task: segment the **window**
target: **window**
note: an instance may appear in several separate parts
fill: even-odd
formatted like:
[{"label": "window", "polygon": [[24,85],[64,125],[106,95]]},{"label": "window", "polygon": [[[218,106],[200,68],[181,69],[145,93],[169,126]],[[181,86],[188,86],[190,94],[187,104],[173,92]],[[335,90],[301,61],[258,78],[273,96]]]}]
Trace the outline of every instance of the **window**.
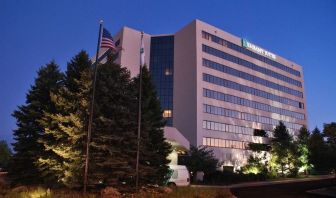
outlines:
[{"label": "window", "polygon": [[210,142],[211,144],[210,138],[206,138],[206,140],[207,144],[205,145],[210,146],[211,146]]},{"label": "window", "polygon": [[[275,126],[278,125],[279,121],[283,121],[287,128],[295,130],[299,130],[302,126],[302,125],[285,121],[279,119],[275,119],[271,118],[248,113],[244,112],[241,112],[216,106],[205,104],[202,105],[207,107],[205,108],[207,109],[211,109],[211,111],[204,112],[206,113],[223,116],[227,117],[231,117],[242,120],[245,120],[258,123]],[[240,129],[234,129],[236,128],[232,125],[226,125],[226,131],[234,133]],[[220,130],[218,125],[214,122],[209,122],[211,126],[207,129],[216,130]]]},{"label": "window", "polygon": [[207,129],[211,129],[211,122],[207,122]]},{"label": "window", "polygon": [[206,126],[207,122],[205,121],[203,121],[202,125],[204,129],[208,128]]},{"label": "window", "polygon": [[243,47],[237,45],[226,40],[211,34],[204,31],[202,31],[202,37],[208,40],[211,38],[211,41],[239,52],[264,62],[273,66],[289,73],[301,77],[300,72],[289,67],[280,63],[258,54],[251,51]]},{"label": "window", "polygon": [[172,126],[173,124],[172,114],[173,110],[173,81],[174,61],[174,36],[157,36],[151,37],[150,48],[150,59],[149,70],[151,74],[151,77],[155,86],[154,86],[156,90],[159,101],[160,99],[160,104],[163,111],[163,117],[165,117],[167,127],[168,126]]},{"label": "window", "polygon": [[[203,45],[202,49],[204,52],[218,57],[229,61],[240,65],[264,74],[278,79],[291,84],[295,85],[299,87],[302,87],[302,83],[299,81],[295,80],[291,78],[275,72],[271,70],[261,67],[245,60],[239,58],[232,55],[208,46],[204,45]],[[209,66],[212,64],[208,63],[207,62],[207,66]]]},{"label": "window", "polygon": [[213,122],[211,122],[211,130],[215,130],[215,123]]},{"label": "window", "polygon": [[209,139],[211,140],[211,142],[210,146],[215,146],[215,139],[213,138]]},{"label": "window", "polygon": [[222,139],[217,139],[218,141],[218,147],[223,147],[222,144]]},{"label": "window", "polygon": [[166,68],[165,71],[164,75],[165,74],[167,76],[172,75],[172,73],[173,73],[171,68]]},{"label": "window", "polygon": [[266,92],[262,90],[256,89],[255,88],[244,85],[239,84],[235,82],[214,76],[209,74],[203,73],[203,81],[218,85],[232,89],[233,89],[244,92],[261,97],[268,99],[270,99],[276,101],[296,107],[299,107],[299,102],[291,99],[276,95]]},{"label": "window", "polygon": [[219,147],[219,141],[218,140],[220,139],[215,139],[214,142],[215,140],[214,145],[215,147]]},{"label": "window", "polygon": [[215,130],[218,131],[219,129],[219,123],[215,123]]},{"label": "window", "polygon": [[164,110],[163,112],[163,116],[164,118],[168,118],[172,117],[172,113],[171,110]]}]

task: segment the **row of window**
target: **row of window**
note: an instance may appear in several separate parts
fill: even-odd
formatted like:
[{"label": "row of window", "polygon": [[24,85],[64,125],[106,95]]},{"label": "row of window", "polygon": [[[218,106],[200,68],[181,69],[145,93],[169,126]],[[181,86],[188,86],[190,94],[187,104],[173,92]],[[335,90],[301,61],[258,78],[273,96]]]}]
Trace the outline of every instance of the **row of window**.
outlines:
[{"label": "row of window", "polygon": [[289,110],[276,107],[263,103],[235,96],[228,94],[207,89],[203,88],[203,96],[205,97],[212,98],[218,100],[232,103],[257,109],[269,112],[275,113],[292,117],[303,120],[305,119],[305,115],[301,113],[290,111]]},{"label": "row of window", "polygon": [[156,50],[156,48],[151,48],[151,50],[155,50],[156,56],[154,57],[150,56],[150,59],[154,60],[152,61],[157,61],[158,59],[162,59],[166,61],[171,61],[167,59],[167,56],[172,56],[174,55],[173,48],[172,49],[168,48],[163,50]]},{"label": "row of window", "polygon": [[253,52],[241,46],[235,44],[226,40],[216,36],[208,33],[204,31],[202,31],[202,37],[208,40],[211,39],[211,41],[239,52],[251,57],[259,60],[289,73],[300,77],[300,72],[294,69],[280,63],[268,58],[261,55]]},{"label": "row of window", "polygon": [[[253,136],[254,135],[254,131],[255,129],[247,127],[234,125],[227,124],[216,122],[211,121],[203,120],[203,129],[211,130],[216,131],[226,132],[231,133],[241,134]],[[268,132],[268,134],[271,134],[271,132]]]},{"label": "row of window", "polygon": [[248,142],[238,141],[234,140],[230,140],[217,138],[203,137],[203,145],[206,146],[215,147],[226,148],[243,149],[248,149]]},{"label": "row of window", "polygon": [[303,93],[301,92],[275,83],[261,78],[247,73],[242,71],[240,71],[230,67],[214,62],[207,59],[203,59],[203,66],[232,75],[249,81],[266,86],[267,87],[281,91],[298,97],[303,97]]},{"label": "row of window", "polygon": [[154,77],[153,75],[152,79],[155,85],[155,86],[159,86],[163,89],[172,89],[173,87],[173,83],[172,76],[168,76],[162,77],[162,75],[158,76],[156,76]]},{"label": "row of window", "polygon": [[202,51],[212,55],[229,61],[240,65],[253,70],[275,78],[291,84],[295,85],[299,87],[302,87],[302,83],[299,81],[273,71],[257,65],[253,63],[240,58],[227,53],[208,46],[206,45],[202,45]]},{"label": "row of window", "polygon": [[[253,135],[254,133],[254,129],[252,128],[234,125],[233,125],[210,121],[203,121],[203,128],[209,130],[216,131],[220,131],[232,133],[248,135]],[[259,124],[259,127],[267,132],[268,137],[273,137],[273,132],[276,126],[275,126],[268,124]],[[298,131],[290,128],[287,128],[287,129],[289,133],[290,134],[294,136]]]},{"label": "row of window", "polygon": [[173,108],[172,99],[171,100],[170,96],[161,96],[157,98],[160,100],[160,105],[161,109],[171,109]]},{"label": "row of window", "polygon": [[229,88],[244,92],[250,94],[260,97],[286,104],[299,108],[303,108],[303,107],[302,103],[285,97],[283,97],[270,93],[244,85],[228,80],[214,76],[209,74],[203,73],[203,81]]},{"label": "row of window", "polygon": [[[217,115],[234,118],[237,119],[249,121],[263,124],[267,124],[271,125],[276,126],[279,124],[280,120],[275,119],[263,116],[255,115],[257,114],[252,114],[224,108],[206,104],[203,104],[203,112],[206,113]],[[285,127],[293,129],[295,130],[299,130],[302,126],[302,125],[289,122],[285,121],[281,121],[287,126]]]}]

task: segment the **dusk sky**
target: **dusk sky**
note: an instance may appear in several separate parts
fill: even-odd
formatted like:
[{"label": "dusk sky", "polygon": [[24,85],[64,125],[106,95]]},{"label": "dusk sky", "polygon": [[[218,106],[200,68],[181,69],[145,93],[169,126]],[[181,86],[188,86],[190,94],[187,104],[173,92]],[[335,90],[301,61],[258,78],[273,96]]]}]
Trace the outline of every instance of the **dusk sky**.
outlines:
[{"label": "dusk sky", "polygon": [[71,1],[65,0],[51,1],[33,0],[29,1],[19,0],[0,0],[0,65],[1,69],[0,78],[0,139],[4,139],[9,142],[13,142],[12,132],[16,127],[15,120],[11,115],[18,105],[24,104],[27,91],[33,83],[38,68],[54,59],[64,72],[67,61],[82,49],[86,50],[91,57],[95,53],[98,30],[98,23],[100,19],[104,19],[104,26],[114,34],[124,26],[128,26],[152,34],[159,34],[174,33],[194,19],[199,19],[239,37],[247,38],[251,42],[303,66],[307,102],[306,106],[308,110],[309,128],[322,127],[323,123],[336,121],[336,1],[332,0],[286,0],[273,1],[265,0],[199,1],[188,1],[178,0],[160,1],[156,0],[150,1],[139,0],[129,1],[105,1],[93,0]]}]

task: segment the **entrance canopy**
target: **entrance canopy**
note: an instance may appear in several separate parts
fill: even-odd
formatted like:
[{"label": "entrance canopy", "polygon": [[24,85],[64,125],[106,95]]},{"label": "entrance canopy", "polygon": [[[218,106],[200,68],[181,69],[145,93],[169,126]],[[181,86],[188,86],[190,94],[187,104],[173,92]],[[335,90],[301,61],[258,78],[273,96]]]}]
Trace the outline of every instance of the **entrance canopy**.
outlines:
[{"label": "entrance canopy", "polygon": [[168,142],[172,145],[173,149],[177,151],[181,151],[184,152],[189,150],[190,148],[190,144],[188,140],[174,127],[164,127],[164,136]]}]

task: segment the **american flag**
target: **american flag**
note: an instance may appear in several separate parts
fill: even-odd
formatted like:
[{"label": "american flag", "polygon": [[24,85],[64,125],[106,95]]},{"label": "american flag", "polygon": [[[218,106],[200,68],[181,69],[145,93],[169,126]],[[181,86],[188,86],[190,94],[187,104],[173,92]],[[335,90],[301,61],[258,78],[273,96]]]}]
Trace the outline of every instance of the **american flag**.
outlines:
[{"label": "american flag", "polygon": [[104,27],[103,30],[101,44],[101,48],[108,48],[113,50],[114,51],[118,51],[117,47],[116,47],[114,42],[113,39],[113,38],[109,32]]}]

